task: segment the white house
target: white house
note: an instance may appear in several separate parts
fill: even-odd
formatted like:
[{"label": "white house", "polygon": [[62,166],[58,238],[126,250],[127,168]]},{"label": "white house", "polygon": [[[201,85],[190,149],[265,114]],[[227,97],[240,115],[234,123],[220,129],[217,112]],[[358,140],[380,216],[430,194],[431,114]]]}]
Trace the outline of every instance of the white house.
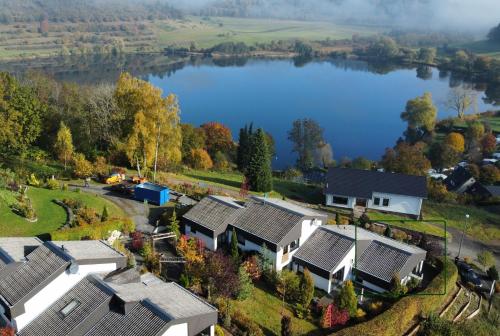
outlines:
[{"label": "white house", "polygon": [[[329,293],[336,287],[340,285],[346,280],[351,279],[363,286],[377,292],[383,292],[390,289],[392,279],[397,274],[401,279],[401,284],[406,284],[412,277],[421,280],[423,263],[426,257],[426,251],[414,246],[399,242],[352,225],[328,225],[316,230],[310,238],[293,257],[292,267],[295,271],[302,272],[306,267],[312,274],[316,287],[324,290]],[[353,277],[353,270],[356,270],[356,277]]]},{"label": "white house", "polygon": [[233,229],[236,233],[239,247],[245,251],[255,251],[260,252],[264,244],[267,249],[268,255],[276,270],[280,270],[289,264],[293,255],[298,249],[318,227],[326,223],[327,216],[315,211],[283,200],[258,197],[254,197],[242,205],[229,197],[208,196],[195,206],[183,216],[182,228],[184,233],[189,236],[201,239],[209,250],[215,250],[223,244],[230,243]]},{"label": "white house", "polygon": [[133,277],[127,276],[120,278],[115,275],[108,284],[102,280],[111,273],[121,272],[126,265],[126,257],[102,241],[77,241],[43,242],[36,238],[0,238],[0,326],[7,325],[14,327],[18,336],[34,336],[43,335],[60,336],[71,335],[94,336],[128,336],[162,336],[171,335],[188,336],[200,334],[213,336],[217,315],[216,309],[176,284],[166,283],[149,274]]},{"label": "white house", "polygon": [[415,217],[420,217],[421,212],[422,202],[427,196],[427,191],[426,178],[423,176],[416,176],[401,174],[366,170],[343,168],[330,168],[327,175],[325,188],[324,192],[326,205],[352,209],[357,206],[358,207],[373,209],[386,212],[397,213],[408,215]]}]

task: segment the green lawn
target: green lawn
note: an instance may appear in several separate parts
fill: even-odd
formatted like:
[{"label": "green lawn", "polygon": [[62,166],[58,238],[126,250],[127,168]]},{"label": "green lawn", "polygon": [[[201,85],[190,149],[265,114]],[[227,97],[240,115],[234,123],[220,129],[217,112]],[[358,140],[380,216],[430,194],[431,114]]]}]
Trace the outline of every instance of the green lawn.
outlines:
[{"label": "green lawn", "polygon": [[[486,116],[480,115],[479,120],[488,124],[491,126],[493,132],[500,133],[500,116]],[[455,127],[465,128],[468,126],[467,125],[466,121],[457,121],[455,125]]]},{"label": "green lawn", "polygon": [[[258,284],[257,285],[252,296],[248,299],[243,301],[234,301],[234,309],[239,310],[245,313],[260,326],[266,335],[280,335],[281,325],[281,319],[282,303],[281,299],[267,291],[262,285]],[[297,335],[315,335],[314,331],[319,335],[318,326],[307,320],[300,319],[293,317],[292,322]],[[294,316],[292,312],[287,306],[285,309],[290,316]]]},{"label": "green lawn", "polygon": [[[484,242],[491,243],[500,241],[500,214],[493,213],[472,205],[466,205],[438,203],[428,201],[424,201],[423,212],[424,219],[446,219],[448,227],[452,227],[460,230],[463,229],[465,221],[465,215],[469,214],[467,234],[472,237]],[[437,225],[442,225],[439,223],[434,223]]]},{"label": "green lawn", "polygon": [[[313,204],[320,204],[324,200],[320,188],[316,186],[303,184],[275,178],[273,180],[273,190],[268,196],[278,198],[284,197]],[[182,174],[170,174],[173,178],[180,179],[192,182],[199,182],[206,183],[213,186],[220,187],[235,191],[239,191],[243,180],[243,175],[237,172],[221,172],[194,170],[190,170]],[[255,195],[260,193],[251,193]]]},{"label": "green lawn", "polygon": [[101,212],[105,204],[108,208],[111,217],[122,217],[124,214],[121,209],[111,202],[99,196],[81,192],[79,193],[72,191],[52,190],[30,187],[28,190],[28,195],[31,200],[39,221],[34,223],[30,223],[20,216],[13,213],[9,206],[15,199],[12,193],[4,189],[0,190],[0,236],[34,236],[49,233],[61,227],[66,222],[66,213],[64,209],[52,201],[55,199],[71,198],[80,200],[89,207],[95,208],[99,212]]},{"label": "green lawn", "polygon": [[465,48],[475,53],[492,57],[500,59],[500,43],[496,43],[486,40],[480,40],[482,41],[477,41],[465,44],[460,46],[460,47]]},{"label": "green lawn", "polygon": [[157,23],[154,30],[158,42],[162,45],[170,45],[189,46],[192,41],[199,47],[207,48],[223,42],[243,42],[250,45],[257,43],[267,43],[272,41],[298,39],[310,40],[339,39],[350,39],[354,33],[363,36],[372,35],[382,31],[382,29],[368,26],[338,25],[331,22],[320,22],[268,19],[213,17],[207,20],[200,17],[190,17],[185,20],[161,21]]},{"label": "green lawn", "polygon": [[[444,237],[445,233],[444,228],[434,225],[428,222],[423,221],[411,220],[407,218],[400,216],[392,214],[387,214],[374,211],[370,211],[368,214],[370,219],[376,221],[388,223],[392,226],[404,228],[433,235],[440,237]],[[451,234],[447,233],[448,240],[451,238]]]}]

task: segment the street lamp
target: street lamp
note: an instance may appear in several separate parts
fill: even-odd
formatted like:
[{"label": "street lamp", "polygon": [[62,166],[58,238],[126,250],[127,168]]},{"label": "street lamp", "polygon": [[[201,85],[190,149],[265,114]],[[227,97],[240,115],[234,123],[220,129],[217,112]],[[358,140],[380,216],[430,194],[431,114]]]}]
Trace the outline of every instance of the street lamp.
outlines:
[{"label": "street lamp", "polygon": [[465,232],[467,228],[467,219],[470,217],[469,214],[466,214],[465,217],[465,221],[459,246],[459,252],[458,250],[457,260],[461,259],[460,258],[461,249],[465,233]]}]

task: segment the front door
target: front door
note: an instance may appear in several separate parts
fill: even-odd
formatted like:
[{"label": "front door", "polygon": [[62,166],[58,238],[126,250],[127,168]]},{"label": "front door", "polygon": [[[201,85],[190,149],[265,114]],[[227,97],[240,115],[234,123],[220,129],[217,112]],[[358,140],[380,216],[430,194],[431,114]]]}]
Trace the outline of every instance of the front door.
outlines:
[{"label": "front door", "polygon": [[362,207],[366,207],[367,205],[367,199],[360,198],[356,198],[356,206]]}]

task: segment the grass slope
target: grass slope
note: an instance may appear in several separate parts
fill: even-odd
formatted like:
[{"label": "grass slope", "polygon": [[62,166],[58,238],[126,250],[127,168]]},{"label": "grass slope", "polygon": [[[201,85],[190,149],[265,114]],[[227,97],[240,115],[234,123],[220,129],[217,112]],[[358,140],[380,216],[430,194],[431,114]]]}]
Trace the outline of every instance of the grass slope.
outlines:
[{"label": "grass slope", "polygon": [[94,208],[100,213],[105,205],[107,206],[109,213],[111,217],[123,217],[123,211],[113,203],[101,197],[85,193],[79,193],[72,191],[52,190],[30,187],[28,190],[28,195],[31,200],[39,221],[34,223],[30,223],[20,216],[13,213],[8,205],[15,201],[15,199],[12,193],[6,190],[0,190],[0,236],[35,236],[48,233],[61,227],[66,222],[66,213],[64,209],[52,201],[55,199],[60,199],[69,198],[81,200],[86,206]]},{"label": "grass slope", "polygon": [[481,41],[477,41],[461,45],[460,47],[467,49],[475,53],[495,58],[500,59],[500,43],[496,43],[488,40],[479,40]]}]

